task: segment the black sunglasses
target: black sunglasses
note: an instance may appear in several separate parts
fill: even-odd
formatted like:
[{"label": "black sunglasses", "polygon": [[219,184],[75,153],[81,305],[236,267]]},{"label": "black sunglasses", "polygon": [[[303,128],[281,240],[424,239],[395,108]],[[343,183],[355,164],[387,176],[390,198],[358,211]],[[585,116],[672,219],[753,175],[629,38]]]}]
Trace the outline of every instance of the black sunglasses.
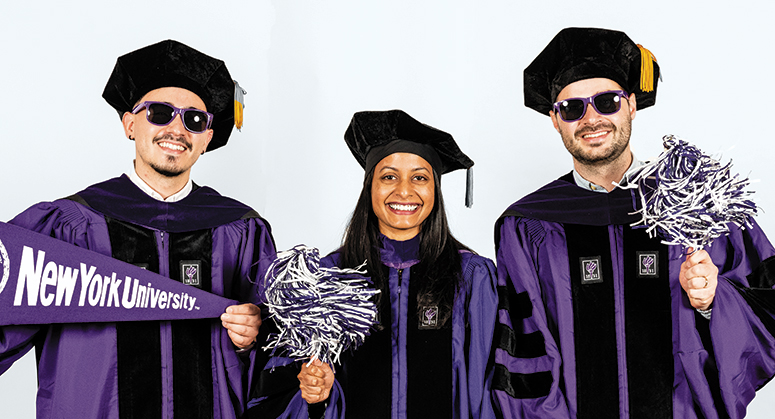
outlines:
[{"label": "black sunglasses", "polygon": [[588,104],[592,104],[596,112],[601,115],[610,115],[619,111],[621,107],[621,98],[628,99],[627,93],[621,90],[612,90],[595,94],[587,98],[570,98],[557,102],[553,104],[554,111],[559,114],[562,120],[566,122],[573,122],[582,119],[586,112]]},{"label": "black sunglasses", "polygon": [[206,131],[210,128],[213,118],[213,114],[197,109],[192,108],[186,109],[181,109],[164,102],[149,101],[145,101],[140,103],[132,110],[131,114],[136,114],[145,107],[146,111],[146,118],[149,123],[158,126],[167,126],[173,121],[176,115],[180,114],[184,127],[190,132],[198,134]]}]

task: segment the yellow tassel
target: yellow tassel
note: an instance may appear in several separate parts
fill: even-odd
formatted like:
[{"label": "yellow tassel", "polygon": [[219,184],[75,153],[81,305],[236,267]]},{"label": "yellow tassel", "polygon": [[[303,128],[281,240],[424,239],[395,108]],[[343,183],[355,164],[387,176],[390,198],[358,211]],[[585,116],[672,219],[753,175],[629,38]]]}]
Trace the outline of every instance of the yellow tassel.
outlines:
[{"label": "yellow tassel", "polygon": [[244,115],[243,112],[244,106],[244,95],[248,93],[243,89],[241,87],[235,79],[234,82],[235,86],[234,101],[234,117],[235,125],[238,130],[242,128]]},{"label": "yellow tassel", "polygon": [[652,92],[654,89],[654,68],[653,63],[657,61],[654,55],[647,49],[638,43],[637,46],[640,50],[641,54],[640,88],[644,92]]},{"label": "yellow tassel", "polygon": [[235,125],[238,130],[242,128],[243,122],[243,106],[239,101],[235,100],[234,103],[234,117]]}]

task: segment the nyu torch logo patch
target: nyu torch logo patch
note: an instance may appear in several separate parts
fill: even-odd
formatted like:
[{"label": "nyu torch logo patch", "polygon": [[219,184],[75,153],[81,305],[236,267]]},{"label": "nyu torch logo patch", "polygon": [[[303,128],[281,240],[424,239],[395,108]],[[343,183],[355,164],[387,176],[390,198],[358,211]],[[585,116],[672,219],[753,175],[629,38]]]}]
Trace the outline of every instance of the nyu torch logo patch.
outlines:
[{"label": "nyu torch logo patch", "polygon": [[654,252],[637,252],[638,272],[638,278],[653,278],[658,277],[658,253]]},{"label": "nyu torch logo patch", "polygon": [[582,284],[587,284],[598,283],[603,282],[603,279],[601,269],[601,259],[598,255],[598,257],[588,257],[580,259],[581,267],[581,272]]},{"label": "nyu torch logo patch", "polygon": [[0,292],[1,294],[6,285],[10,275],[10,260],[6,249],[1,240],[0,242]]},{"label": "nyu torch logo patch", "polygon": [[433,329],[438,328],[438,315],[439,313],[438,306],[422,306],[420,312],[420,319],[419,329]]},{"label": "nyu torch logo patch", "polygon": [[200,273],[201,275],[201,265],[200,261],[195,261],[190,260],[186,261],[180,261],[181,282],[184,284],[193,286],[201,288]]}]

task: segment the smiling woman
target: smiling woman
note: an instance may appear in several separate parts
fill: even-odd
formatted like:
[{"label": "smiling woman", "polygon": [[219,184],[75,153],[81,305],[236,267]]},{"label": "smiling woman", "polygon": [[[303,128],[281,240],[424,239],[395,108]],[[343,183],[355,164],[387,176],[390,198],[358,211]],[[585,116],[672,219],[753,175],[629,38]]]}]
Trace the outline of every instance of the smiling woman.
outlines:
[{"label": "smiling woman", "polygon": [[[347,406],[347,417],[391,417],[391,412],[398,412],[398,417],[457,417],[492,417],[486,370],[497,307],[494,266],[490,260],[476,255],[453,237],[448,226],[440,185],[441,175],[462,168],[470,169],[473,163],[458,147],[451,135],[418,122],[401,110],[381,112],[360,112],[355,114],[345,136],[349,148],[366,173],[362,192],[347,230],[342,248],[327,257],[323,263],[345,267],[355,266],[365,261],[375,287],[381,291],[378,301],[380,324],[359,350],[345,355],[335,377]],[[303,395],[305,378],[301,375]]]},{"label": "smiling woman", "polygon": [[[473,166],[472,162],[458,147],[451,135],[421,123],[399,110],[379,112],[360,112],[355,114],[345,134],[345,139],[353,155],[365,171],[363,187],[345,235],[343,246],[321,261],[321,266],[351,268],[365,264],[373,286],[381,292],[376,297],[378,324],[357,351],[343,353],[335,377],[328,365],[301,365],[297,393],[286,399],[286,411],[310,413],[310,417],[324,417],[371,418],[439,417],[450,418],[493,418],[494,414],[489,395],[488,362],[497,312],[496,273],[492,261],[475,254],[453,237],[448,226],[440,185],[441,174]],[[251,415],[260,416],[261,400]],[[346,416],[341,410],[346,401]]]}]

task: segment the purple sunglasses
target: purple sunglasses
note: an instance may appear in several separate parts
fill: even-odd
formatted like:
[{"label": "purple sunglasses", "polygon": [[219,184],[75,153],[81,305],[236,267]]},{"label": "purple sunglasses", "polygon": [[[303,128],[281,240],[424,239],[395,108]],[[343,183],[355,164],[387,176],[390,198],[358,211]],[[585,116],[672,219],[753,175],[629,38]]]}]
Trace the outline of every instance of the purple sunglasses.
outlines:
[{"label": "purple sunglasses", "polygon": [[628,97],[627,93],[621,90],[612,90],[601,92],[587,98],[570,98],[554,103],[553,106],[554,111],[559,114],[562,120],[566,122],[573,122],[583,118],[586,113],[587,105],[591,103],[596,112],[601,115],[610,115],[619,111],[621,107],[621,101],[620,97],[626,100]]},{"label": "purple sunglasses", "polygon": [[145,101],[138,104],[130,113],[136,114],[146,107],[146,118],[150,124],[158,126],[167,126],[173,121],[176,115],[180,114],[184,127],[190,132],[197,134],[205,132],[210,128],[213,118],[213,114],[195,108],[184,109],[178,108],[167,103],[152,101]]}]

